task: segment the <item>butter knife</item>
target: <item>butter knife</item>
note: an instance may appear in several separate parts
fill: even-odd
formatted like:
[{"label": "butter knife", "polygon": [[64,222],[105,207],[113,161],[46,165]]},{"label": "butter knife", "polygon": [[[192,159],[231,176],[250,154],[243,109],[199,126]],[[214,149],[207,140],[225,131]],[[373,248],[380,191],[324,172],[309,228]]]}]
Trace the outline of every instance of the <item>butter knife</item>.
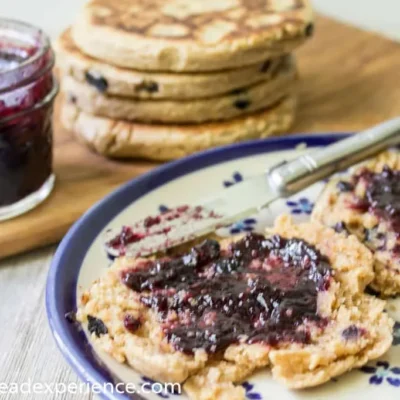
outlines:
[{"label": "butter knife", "polygon": [[316,182],[373,156],[389,147],[400,144],[400,117],[388,121],[321,149],[314,150],[291,161],[280,164],[268,170],[263,174],[245,180],[231,187],[200,200],[194,204],[184,205],[155,216],[151,216],[124,227],[117,231],[108,229],[105,242],[106,250],[110,256],[115,257],[125,255],[134,257],[147,256],[187,242],[215,231],[221,227],[229,225],[238,220],[253,214],[268,206],[277,199],[289,197]]}]

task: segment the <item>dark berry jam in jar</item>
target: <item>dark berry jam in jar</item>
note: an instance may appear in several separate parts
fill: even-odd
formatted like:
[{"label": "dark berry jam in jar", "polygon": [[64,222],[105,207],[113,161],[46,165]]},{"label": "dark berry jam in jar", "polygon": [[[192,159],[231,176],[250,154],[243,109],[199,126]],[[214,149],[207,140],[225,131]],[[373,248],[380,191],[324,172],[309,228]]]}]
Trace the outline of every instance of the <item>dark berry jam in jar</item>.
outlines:
[{"label": "dark berry jam in jar", "polygon": [[53,103],[58,90],[58,86],[53,76],[54,54],[47,36],[39,29],[24,23],[11,20],[0,19],[0,221],[14,217],[32,209],[48,197],[52,190],[55,179],[52,170],[52,123]]}]

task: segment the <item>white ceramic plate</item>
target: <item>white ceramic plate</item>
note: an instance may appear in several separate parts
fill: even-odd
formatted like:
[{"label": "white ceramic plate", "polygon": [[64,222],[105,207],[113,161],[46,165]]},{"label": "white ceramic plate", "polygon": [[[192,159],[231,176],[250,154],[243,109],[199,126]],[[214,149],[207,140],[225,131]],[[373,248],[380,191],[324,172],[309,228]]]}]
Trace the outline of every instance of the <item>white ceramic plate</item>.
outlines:
[{"label": "white ceramic plate", "polygon": [[[296,136],[244,143],[208,151],[161,167],[130,182],[104,199],[81,218],[74,226],[62,242],[56,254],[48,277],[46,301],[50,325],[60,350],[82,379],[93,384],[104,385],[102,397],[115,400],[138,399],[187,399],[187,396],[163,392],[130,395],[116,392],[113,388],[119,382],[132,382],[139,388],[149,380],[125,365],[120,364],[100,351],[93,349],[83,331],[66,321],[64,315],[76,307],[76,301],[83,289],[88,288],[93,281],[99,277],[110,264],[103,247],[103,234],[106,228],[120,226],[158,212],[164,208],[194,202],[206,192],[216,192],[253,175],[263,173],[268,167],[301,154],[306,148],[327,146],[343,136],[344,135],[330,135]],[[259,373],[244,383],[247,399],[312,400],[321,399],[352,400],[360,398],[367,400],[400,399],[400,323],[396,323],[393,347],[381,360],[372,362],[361,370],[356,370],[317,388],[301,391],[291,391],[274,381],[267,370]],[[311,212],[315,200],[323,187],[323,183],[318,183],[290,199],[278,201],[266,212],[247,219],[219,232],[228,235],[252,230],[261,231],[272,224],[275,217],[284,212],[293,214],[296,221],[306,220]],[[389,301],[388,312],[400,322],[400,300]]]}]

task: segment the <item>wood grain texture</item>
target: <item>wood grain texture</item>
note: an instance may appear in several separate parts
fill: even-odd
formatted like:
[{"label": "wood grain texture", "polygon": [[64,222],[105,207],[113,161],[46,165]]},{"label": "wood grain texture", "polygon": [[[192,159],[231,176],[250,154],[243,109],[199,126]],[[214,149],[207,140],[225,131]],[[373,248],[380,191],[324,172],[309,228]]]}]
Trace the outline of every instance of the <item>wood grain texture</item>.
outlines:
[{"label": "wood grain texture", "polygon": [[[79,378],[69,367],[58,350],[50,332],[47,320],[45,306],[45,290],[46,278],[50,261],[54,251],[54,247],[52,247],[3,261],[0,265],[1,321],[0,358],[0,383],[5,384],[10,388],[13,384],[21,385],[19,394],[4,393],[4,387],[0,393],[0,400],[26,400],[45,399],[70,400],[74,399],[87,400],[93,399],[93,394],[85,392],[80,394],[63,393],[63,386],[59,387],[56,394],[54,384],[80,384]],[[41,394],[27,393],[29,381],[32,389],[34,383],[39,383],[46,392]],[[54,385],[48,390],[44,385]]]},{"label": "wood grain texture", "polygon": [[315,36],[311,41],[298,51],[298,57],[301,81],[300,86],[300,105],[297,121],[291,132],[315,132],[358,131],[388,119],[400,115],[400,87],[397,83],[400,78],[400,44],[386,39],[378,34],[361,30],[324,17],[318,17]]},{"label": "wood grain texture", "polygon": [[[398,83],[400,72],[400,45],[373,33],[366,32],[320,16],[317,21],[315,37],[298,52],[298,56],[301,75],[300,88],[300,104],[297,121],[290,133],[301,132],[313,132],[356,131],[400,114],[400,87]],[[107,160],[91,152],[73,139],[70,134],[59,128],[56,114],[55,139],[55,170],[57,177],[56,189],[48,201],[35,210],[21,217],[1,224],[0,235],[0,258],[56,242],[65,234],[74,221],[96,202],[121,184],[153,168],[157,164],[146,162],[122,162]]]}]

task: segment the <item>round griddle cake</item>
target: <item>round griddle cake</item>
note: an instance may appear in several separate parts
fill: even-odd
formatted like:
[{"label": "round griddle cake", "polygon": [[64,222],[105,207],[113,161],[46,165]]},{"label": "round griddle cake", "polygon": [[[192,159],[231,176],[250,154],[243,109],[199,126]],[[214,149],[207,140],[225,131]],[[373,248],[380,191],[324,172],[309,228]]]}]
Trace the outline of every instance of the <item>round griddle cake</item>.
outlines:
[{"label": "round griddle cake", "polygon": [[227,120],[249,114],[271,106],[295,90],[295,86],[297,74],[293,60],[289,60],[279,69],[273,79],[258,83],[250,87],[220,96],[200,99],[194,99],[181,101],[173,100],[134,99],[115,96],[108,96],[101,93],[92,86],[78,81],[70,76],[63,76],[61,80],[61,88],[69,100],[79,108],[91,114],[117,119],[145,122],[179,123],[198,123]]},{"label": "round griddle cake", "polygon": [[[394,322],[385,311],[386,302],[363,292],[373,279],[372,254],[354,236],[348,237],[316,222],[296,224],[285,214],[277,218],[273,227],[264,235],[256,234],[216,240],[209,239],[175,257],[156,256],[152,259],[121,256],[80,296],[76,318],[87,332],[91,344],[121,363],[126,363],[138,373],[158,382],[181,382],[189,400],[242,400],[263,397],[254,392],[249,397],[241,383],[267,367],[273,376],[261,375],[264,381],[263,398],[279,398],[264,395],[273,384],[271,378],[291,389],[304,389],[321,385],[351,370],[356,370],[385,354],[392,344]],[[331,392],[336,396],[337,386],[331,385]],[[389,395],[381,398],[394,399],[398,396]],[[322,395],[319,399],[332,398]]]},{"label": "round griddle cake", "polygon": [[254,64],[275,56],[291,51],[305,40],[312,32],[312,11],[308,0],[121,0],[112,2],[111,0],[89,0],[73,28],[73,38],[80,49],[88,55],[118,66],[137,69],[157,71],[214,71]]},{"label": "round griddle cake", "polygon": [[61,108],[61,121],[64,127],[95,151],[108,157],[123,158],[143,158],[163,161],[176,159],[203,150],[218,146],[246,140],[262,138],[287,131],[293,123],[297,100],[296,95],[291,95],[272,107],[247,116],[227,121],[202,124],[174,125],[150,124],[134,123],[95,116],[80,110],[74,105],[64,102]]},{"label": "round griddle cake", "polygon": [[107,63],[99,61],[81,52],[72,39],[70,28],[58,38],[56,43],[57,59],[57,64],[63,75],[72,76],[76,81],[88,83],[100,92],[106,95],[114,95],[142,99],[173,99],[177,100],[198,99],[225,94],[264,81],[270,80],[289,56],[284,56],[271,59],[246,67],[215,72],[206,73],[168,73],[150,72],[117,67]]}]

